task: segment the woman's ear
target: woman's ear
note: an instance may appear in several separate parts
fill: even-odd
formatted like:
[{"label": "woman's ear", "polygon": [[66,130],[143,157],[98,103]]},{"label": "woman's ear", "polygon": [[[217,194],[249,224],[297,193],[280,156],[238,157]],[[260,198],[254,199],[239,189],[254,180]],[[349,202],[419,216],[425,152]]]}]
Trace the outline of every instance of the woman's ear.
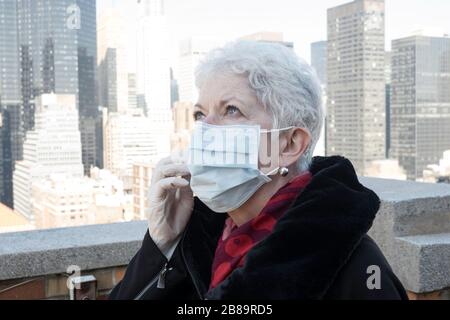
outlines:
[{"label": "woman's ear", "polygon": [[280,148],[280,166],[284,167],[288,167],[297,162],[298,160],[306,151],[311,142],[311,137],[309,133],[306,129],[300,128],[295,128],[284,134]]}]

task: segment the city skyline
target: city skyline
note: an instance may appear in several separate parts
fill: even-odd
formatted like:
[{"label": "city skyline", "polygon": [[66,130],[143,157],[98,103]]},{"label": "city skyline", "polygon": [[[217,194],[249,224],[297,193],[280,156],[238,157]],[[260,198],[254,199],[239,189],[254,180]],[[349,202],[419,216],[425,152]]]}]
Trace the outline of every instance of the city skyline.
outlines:
[{"label": "city skyline", "polygon": [[[314,6],[308,5],[308,1],[288,0],[273,1],[269,0],[248,0],[244,2],[236,0],[224,1],[191,0],[187,1],[166,0],[166,10],[171,38],[171,65],[175,67],[179,42],[192,36],[214,36],[221,41],[230,41],[243,35],[263,31],[272,31],[283,32],[286,40],[294,42],[296,53],[309,62],[310,58],[310,43],[327,40],[326,13],[327,9],[350,2],[350,0],[321,0],[314,2]],[[425,2],[421,0],[386,0],[386,50],[391,50],[391,40],[408,36],[421,29],[425,29],[428,35],[441,35],[445,33],[450,34],[450,21],[440,12],[450,12],[450,1],[444,0],[431,0]],[[126,1],[127,5],[123,7],[123,0],[98,0],[98,15],[105,8],[113,4],[121,6],[122,12],[128,16],[131,25],[133,19],[134,1]]]},{"label": "city skyline", "polygon": [[[33,136],[35,130],[27,125],[34,119],[34,111],[26,109],[28,105],[34,107],[43,93],[72,94],[77,110],[79,131],[73,133],[80,136],[85,177],[91,172],[90,164],[106,170],[123,182],[123,194],[139,198],[138,216],[142,217],[145,188],[140,185],[150,179],[153,163],[177,149],[187,147],[192,126],[192,109],[198,95],[194,74],[195,68],[208,51],[230,40],[245,39],[282,43],[313,64],[322,80],[323,96],[328,115],[327,124],[315,154],[321,156],[338,154],[349,158],[360,175],[365,175],[367,167],[374,174],[403,177],[404,162],[397,152],[389,159],[390,123],[404,118],[390,116],[391,53],[385,51],[393,41],[395,52],[397,42],[416,31],[416,24],[427,22],[418,18],[415,24],[389,29],[396,14],[389,12],[389,3],[394,6],[392,0],[323,0],[307,13],[309,19],[302,20],[305,14],[297,2],[282,0],[274,8],[274,1],[263,1],[252,7],[253,0],[234,7],[235,0],[214,8],[203,0],[195,0],[177,5],[171,0],[144,0],[127,2],[131,5],[122,11],[124,1],[109,1],[111,6],[105,6],[106,0],[78,0],[81,17],[79,29],[67,28],[64,9],[68,2],[54,4],[56,0],[41,0],[36,4],[26,0],[16,1],[27,5],[14,16],[14,0],[0,0],[0,7],[9,9],[9,17],[2,25],[12,22],[7,32],[0,32],[0,48],[17,48],[0,59],[0,92],[3,96],[0,129],[0,153],[3,163],[0,167],[3,182],[0,186],[0,194],[14,193],[14,202],[19,203],[19,213],[33,221],[32,207],[28,200],[32,184],[49,178],[50,172],[41,177],[36,173],[36,181],[27,180],[35,161],[28,156],[21,160],[22,146],[36,153],[45,152],[46,144],[32,145],[32,138],[22,144],[25,137]],[[433,156],[423,153],[419,171],[437,164],[446,148],[446,137],[441,134],[439,148],[433,148]],[[446,82],[433,83],[429,95],[445,91]],[[425,34],[433,33],[450,42],[437,28],[425,28]],[[33,19],[39,23],[36,27],[24,17],[42,10]],[[41,36],[46,27],[56,34],[55,39]],[[227,23],[234,26],[226,30],[223,11],[232,14]],[[299,24],[311,23],[299,38]],[[395,138],[400,136],[398,123],[393,123]],[[446,66],[450,61],[446,60],[440,77],[446,78]],[[41,183],[41,189],[53,193],[46,186],[49,181]],[[99,159],[86,159],[86,155],[95,156],[97,150]],[[11,42],[16,27],[17,44]],[[207,24],[212,17],[217,18],[216,24]],[[15,163],[19,169],[14,172],[14,187],[12,169]],[[413,5],[402,13],[407,17]],[[402,37],[391,37],[407,30]],[[407,174],[410,180],[420,175]],[[208,15],[200,10],[201,4]],[[395,146],[404,142],[397,140]]]}]

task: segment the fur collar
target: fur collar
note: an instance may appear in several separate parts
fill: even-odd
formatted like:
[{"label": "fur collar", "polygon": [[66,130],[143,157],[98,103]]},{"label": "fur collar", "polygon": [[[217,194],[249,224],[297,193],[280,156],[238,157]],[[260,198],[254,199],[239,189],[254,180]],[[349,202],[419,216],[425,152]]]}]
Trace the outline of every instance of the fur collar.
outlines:
[{"label": "fur collar", "polygon": [[[360,184],[350,161],[342,157],[315,157],[311,166],[312,180],[298,197],[292,206],[278,222],[271,235],[257,245],[248,253],[245,266],[236,270],[222,283],[206,295],[210,299],[244,298],[251,299],[319,299],[323,297],[339,272],[363,237],[370,228],[379,208],[379,199],[375,193]],[[213,213],[196,198],[193,216],[186,231],[183,246],[184,257],[199,293],[204,296],[208,287],[211,274],[211,266],[218,239],[222,232],[226,215]]]}]

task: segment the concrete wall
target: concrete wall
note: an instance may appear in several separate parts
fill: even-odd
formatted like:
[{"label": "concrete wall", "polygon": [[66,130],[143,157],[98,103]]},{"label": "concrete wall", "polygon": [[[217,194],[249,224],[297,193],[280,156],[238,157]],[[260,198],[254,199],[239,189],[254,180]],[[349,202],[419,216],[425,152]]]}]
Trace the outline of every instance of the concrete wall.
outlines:
[{"label": "concrete wall", "polygon": [[415,293],[427,293],[450,288],[450,185],[440,184],[432,184],[369,178],[361,178],[361,182],[366,186],[376,191],[382,201],[381,207],[370,233],[379,245],[386,256],[394,271],[408,290]]},{"label": "concrete wall", "polygon": [[[382,249],[393,269],[413,298],[448,298],[450,285],[450,185],[431,184],[368,178],[361,178],[362,183],[376,192],[382,201],[381,207],[370,233]],[[67,277],[67,268],[72,265],[79,266],[83,274],[99,274],[103,281],[100,287],[106,290],[118,282],[123,274],[124,268],[139,248],[148,224],[143,221],[124,223],[5,234],[0,234],[0,299],[11,297],[21,298],[20,292],[15,295],[5,289],[14,286],[18,288],[35,283],[42,283],[37,287],[40,292],[55,293],[55,288],[59,288],[57,292],[60,297],[64,290],[64,281]],[[32,289],[18,291],[29,295],[33,293]],[[44,296],[49,299],[54,296]]]}]

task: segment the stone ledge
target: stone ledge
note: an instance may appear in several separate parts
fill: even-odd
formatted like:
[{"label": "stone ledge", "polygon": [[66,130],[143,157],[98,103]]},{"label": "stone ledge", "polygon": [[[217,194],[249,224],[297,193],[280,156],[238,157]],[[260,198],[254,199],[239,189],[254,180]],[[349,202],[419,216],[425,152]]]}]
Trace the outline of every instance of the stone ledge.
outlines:
[{"label": "stone ledge", "polygon": [[375,191],[383,201],[394,202],[401,202],[411,200],[426,198],[442,198],[440,197],[449,198],[450,196],[450,184],[422,183],[411,181],[406,181],[385,179],[364,177],[359,177],[359,179],[362,184]]},{"label": "stone ledge", "polygon": [[[408,291],[417,294],[425,294],[443,290],[450,287],[450,185],[420,183],[360,177],[362,183],[376,192],[382,201],[380,210],[369,233],[379,245],[397,275]],[[65,273],[69,265],[77,265],[82,270],[94,270],[127,265],[138,249],[147,229],[146,221],[136,222],[25,232],[9,234],[0,234],[0,281]]]},{"label": "stone ledge", "polygon": [[411,254],[408,256],[410,263],[402,266],[402,275],[405,280],[405,285],[417,292],[431,292],[440,289],[450,288],[450,233],[445,234],[439,234],[401,237],[397,238],[398,241],[403,242],[400,246],[408,249]]},{"label": "stone ledge", "polygon": [[148,225],[144,220],[138,222],[118,223],[114,224],[85,226],[81,227],[44,230],[5,234],[0,234],[0,280],[26,278],[38,276],[63,273],[67,272],[67,268],[72,265],[78,266],[82,270],[88,270],[127,265],[131,259],[140,247]]},{"label": "stone ledge", "polygon": [[441,291],[450,287],[450,185],[422,183],[372,178],[360,178],[361,183],[376,192],[381,200],[381,206],[373,225],[369,233],[379,245],[392,267],[394,271],[408,291],[415,293],[431,293]]}]

